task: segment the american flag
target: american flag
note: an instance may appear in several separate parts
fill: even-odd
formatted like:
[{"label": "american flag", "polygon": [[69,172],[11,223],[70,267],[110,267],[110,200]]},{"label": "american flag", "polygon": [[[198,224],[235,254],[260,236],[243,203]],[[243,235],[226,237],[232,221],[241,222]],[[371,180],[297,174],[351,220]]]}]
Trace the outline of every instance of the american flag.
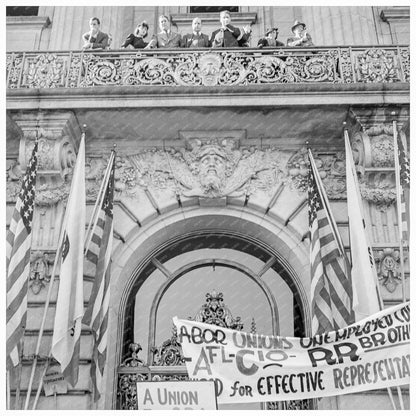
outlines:
[{"label": "american flag", "polygon": [[7,285],[7,340],[6,344],[7,362],[7,366],[9,369],[15,366],[19,363],[19,345],[25,330],[27,310],[27,296],[28,280],[30,269],[31,232],[34,207],[35,190],[37,171],[38,141],[36,140],[29,163],[22,181],[22,187],[17,199],[7,236],[6,249]]},{"label": "american flag", "polygon": [[94,386],[94,402],[99,399],[103,390],[102,381],[106,361],[107,349],[107,333],[110,290],[109,291],[110,278],[113,226],[113,207],[114,183],[115,159],[113,158],[109,178],[101,208],[98,212],[98,219],[92,235],[91,242],[86,254],[86,258],[95,266],[95,277],[89,303],[82,322],[91,327],[94,338],[93,353],[90,373]]},{"label": "american flag", "polygon": [[400,181],[400,187],[399,191],[401,194],[401,205],[402,233],[401,239],[407,244],[409,240],[408,229],[409,231],[409,202],[410,180],[410,166],[408,157],[405,151],[401,137],[397,137],[398,161]]},{"label": "american flag", "polygon": [[331,211],[311,153],[309,153],[311,167],[309,171],[308,182],[308,197],[309,225],[311,237],[310,255],[311,273],[312,329],[313,335],[324,333],[342,328],[354,322],[354,315],[352,307],[352,286],[348,261],[345,256]]}]

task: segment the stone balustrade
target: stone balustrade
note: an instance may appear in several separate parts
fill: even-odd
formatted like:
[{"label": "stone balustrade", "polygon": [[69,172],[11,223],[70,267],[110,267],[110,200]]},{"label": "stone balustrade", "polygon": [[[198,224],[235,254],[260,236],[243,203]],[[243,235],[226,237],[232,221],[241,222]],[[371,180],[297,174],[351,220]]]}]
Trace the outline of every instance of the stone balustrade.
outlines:
[{"label": "stone balustrade", "polygon": [[148,85],[189,86],[207,86],[298,83],[383,83],[410,82],[410,52],[408,46],[379,46],[375,47],[333,47],[258,49],[249,48],[237,49],[217,49],[135,50],[88,52],[77,51],[51,52],[13,52],[7,54],[7,89],[52,88],[81,88],[111,86],[144,86]]}]

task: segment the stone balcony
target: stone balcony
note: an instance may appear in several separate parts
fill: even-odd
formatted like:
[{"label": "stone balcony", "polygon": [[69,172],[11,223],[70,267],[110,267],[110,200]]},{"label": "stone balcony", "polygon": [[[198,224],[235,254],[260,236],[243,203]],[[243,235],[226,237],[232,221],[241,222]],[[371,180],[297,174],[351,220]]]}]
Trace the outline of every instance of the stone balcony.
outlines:
[{"label": "stone balcony", "polygon": [[112,86],[133,86],[137,87],[158,86],[180,86],[197,88],[203,86],[248,86],[252,85],[330,83],[328,84],[397,83],[410,81],[410,61],[409,46],[379,46],[375,47],[333,47],[261,49],[246,48],[242,49],[212,50],[191,49],[135,51],[131,50],[119,51],[86,52],[76,51],[7,53],[7,89],[33,89],[84,88]]}]

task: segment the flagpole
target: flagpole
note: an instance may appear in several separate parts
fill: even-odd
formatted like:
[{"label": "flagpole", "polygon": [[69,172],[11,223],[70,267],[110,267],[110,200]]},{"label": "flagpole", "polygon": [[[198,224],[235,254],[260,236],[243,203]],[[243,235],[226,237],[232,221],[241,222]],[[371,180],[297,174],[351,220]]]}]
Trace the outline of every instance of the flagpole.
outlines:
[{"label": "flagpole", "polygon": [[20,384],[21,386],[22,366],[23,356],[24,340],[24,336],[20,342],[20,358],[17,371],[18,371],[17,376],[16,385],[15,406],[14,406],[16,410],[19,410],[20,406],[20,399],[21,389]]},{"label": "flagpole", "polygon": [[[43,315],[40,328],[33,362],[31,372],[25,404],[24,410],[28,409],[32,387],[34,377],[38,359],[38,355],[40,350],[40,346],[46,320],[47,313],[52,292],[52,289],[54,285],[56,268],[62,253],[62,248],[64,237],[64,231],[66,227],[68,213],[66,209],[65,212],[61,227],[60,233],[58,241],[57,250],[52,271],[50,282],[44,308]],[[85,132],[84,130],[81,137],[81,142],[84,138],[85,141]],[[47,360],[45,366],[47,368]],[[50,355],[49,353],[48,359]]]},{"label": "flagpole", "polygon": [[[362,219],[365,225],[364,212],[363,207],[361,203],[361,196],[359,192],[358,180],[355,168],[351,146],[350,144],[348,131],[346,127],[346,122],[344,122],[344,134],[346,157],[347,162],[350,161],[350,164],[347,163],[347,168],[351,171],[356,188],[356,192],[359,196],[358,201]],[[380,292],[376,274],[375,273],[371,273],[373,277],[375,288],[375,293],[377,297],[379,311],[384,309],[384,303]],[[367,242],[368,248],[370,252],[371,258],[373,258],[372,250],[370,244],[370,239],[368,235],[367,228],[368,227],[364,226],[363,231],[365,235]],[[392,405],[394,410],[396,410],[396,407],[391,387],[387,387],[388,394]],[[349,231],[350,237],[351,233],[350,217],[351,213],[349,211],[348,215]],[[348,196],[348,171],[347,173],[347,198]],[[354,265],[351,261],[351,266],[354,267]],[[351,236],[349,241],[351,242]]]},{"label": "flagpole", "polygon": [[[395,172],[396,192],[396,196],[397,218],[399,234],[399,245],[400,267],[400,272],[402,284],[402,302],[406,302],[405,278],[404,267],[404,261],[403,238],[403,228],[401,211],[402,209],[402,197],[400,189],[400,170],[398,154],[397,133],[397,124],[396,120],[393,120],[393,133],[394,155]],[[404,410],[404,404],[400,385],[397,388],[401,409]],[[391,114],[394,116],[394,112]]]},{"label": "flagpole", "polygon": [[84,252],[87,253],[92,237],[92,232],[94,229],[98,220],[98,216],[96,214],[101,206],[105,196],[105,190],[109,180],[112,163],[115,156],[115,151],[116,150],[112,149],[109,160],[104,177],[103,181],[102,181],[98,196],[90,221],[87,231],[87,233],[84,244]]},{"label": "flagpole", "polygon": [[396,197],[397,215],[399,234],[399,242],[400,264],[400,269],[402,284],[402,301],[406,302],[405,280],[404,269],[403,243],[403,228],[401,215],[402,197],[400,190],[400,167],[398,161],[398,150],[397,139],[398,141],[397,132],[397,124],[395,120],[393,122],[394,155],[395,167],[396,191]]},{"label": "flagpole", "polygon": [[34,358],[32,365],[31,373],[28,388],[25,404],[24,410],[28,409],[29,402],[32,388],[33,381],[38,359],[38,355],[40,350],[40,346],[46,320],[46,317],[53,288],[55,279],[55,275],[58,262],[60,258],[62,249],[64,224],[66,221],[66,214],[62,225],[55,258],[51,276],[44,309],[36,347]]}]

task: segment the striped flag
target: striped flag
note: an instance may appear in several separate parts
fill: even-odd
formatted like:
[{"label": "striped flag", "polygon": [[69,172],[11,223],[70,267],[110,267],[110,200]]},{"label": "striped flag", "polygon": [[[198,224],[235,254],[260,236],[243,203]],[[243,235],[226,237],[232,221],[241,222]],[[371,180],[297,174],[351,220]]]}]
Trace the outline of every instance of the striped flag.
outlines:
[{"label": "striped flag", "polygon": [[75,167],[63,225],[63,232],[62,259],[60,271],[60,278],[54,325],[54,330],[52,342],[52,356],[60,363],[63,374],[74,387],[78,379],[79,351],[80,347],[81,321],[83,314],[83,267],[86,206],[85,195],[85,138],[83,133],[81,140]]},{"label": "striped flag", "polygon": [[352,308],[352,287],[349,266],[335,222],[330,210],[329,203],[312,156],[309,150],[310,167],[308,179],[308,197],[309,225],[311,237],[310,255],[311,275],[312,331],[313,335],[339,329],[344,327],[354,322],[354,314]]},{"label": "striped flag", "polygon": [[410,167],[409,160],[404,148],[402,140],[400,136],[396,134],[397,144],[397,155],[398,161],[396,161],[397,168],[400,180],[399,183],[399,190],[401,198],[401,206],[399,207],[402,221],[402,234],[401,238],[407,245],[409,240],[409,218],[410,210],[409,212],[410,174]]},{"label": "striped flag", "polygon": [[356,320],[359,321],[368,317],[381,310],[382,301],[378,289],[378,282],[372,249],[369,243],[364,216],[360,191],[351,148],[348,137],[348,133],[346,129],[344,133],[346,156],[346,172],[347,200],[350,236],[351,258],[351,275],[353,290],[353,306]]},{"label": "striped flag", "polygon": [[6,246],[7,290],[6,300],[7,304],[7,324],[6,328],[7,336],[6,346],[7,362],[7,368],[10,369],[19,363],[19,345],[25,331],[27,311],[27,291],[30,266],[31,232],[34,207],[35,189],[37,172],[38,140],[36,140],[29,163],[22,181],[22,187],[18,196],[7,235]]},{"label": "striped flag", "polygon": [[103,390],[102,382],[106,360],[107,348],[107,337],[109,306],[110,288],[110,272],[113,231],[113,206],[114,184],[115,159],[113,156],[110,173],[103,200],[101,207],[97,214],[96,226],[92,230],[92,236],[90,245],[87,250],[86,257],[95,267],[95,278],[88,306],[82,322],[91,327],[94,337],[93,354],[90,372],[94,387],[94,402],[99,399]]}]

